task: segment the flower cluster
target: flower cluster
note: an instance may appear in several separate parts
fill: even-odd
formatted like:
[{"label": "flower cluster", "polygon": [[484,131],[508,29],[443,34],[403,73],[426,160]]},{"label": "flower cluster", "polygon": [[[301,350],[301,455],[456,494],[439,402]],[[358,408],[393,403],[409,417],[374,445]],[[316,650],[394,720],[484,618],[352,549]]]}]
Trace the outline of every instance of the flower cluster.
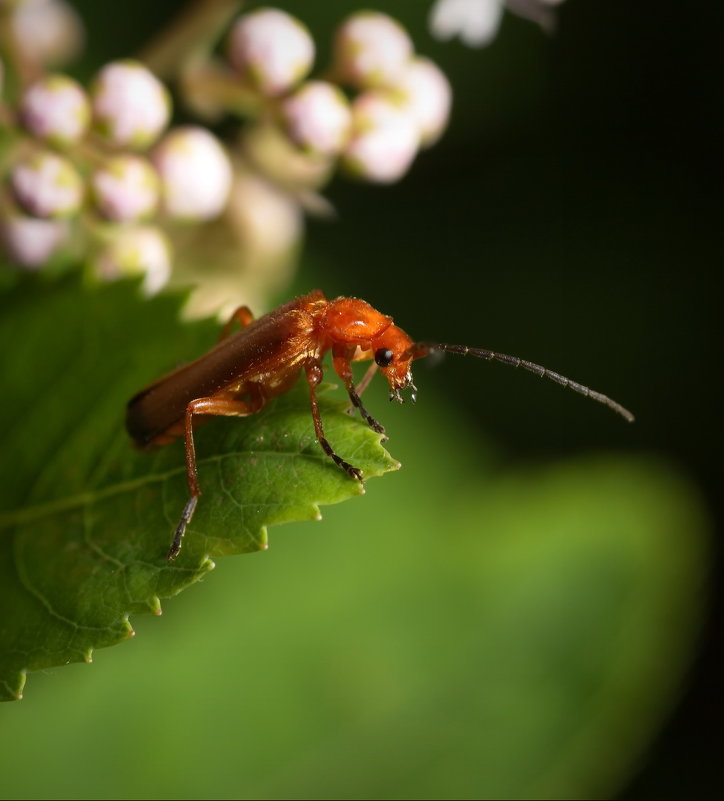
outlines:
[{"label": "flower cluster", "polygon": [[[320,193],[338,170],[362,180],[388,184],[403,178],[422,149],[436,143],[448,123],[452,90],[442,70],[429,59],[417,54],[409,34],[399,22],[382,12],[359,11],[342,20],[333,35],[331,62],[315,74],[315,40],[302,22],[280,9],[261,7],[235,18],[235,4],[196,3],[156,48],[148,47],[140,60],[120,60],[104,65],[86,87],[57,68],[80,51],[85,37],[79,17],[64,0],[14,0],[0,9],[4,38],[12,43],[5,56],[7,90],[0,104],[0,120],[7,135],[0,142],[0,238],[14,262],[36,269],[63,252],[84,261],[99,278],[142,273],[146,292],[157,291],[170,278],[172,261],[178,282],[197,281],[200,264],[206,269],[197,310],[207,312],[254,300],[284,280],[301,236],[303,211],[326,214],[331,205]],[[515,9],[553,5],[560,0],[437,0],[431,18],[433,33],[448,38],[463,26],[479,44],[485,22],[488,37],[504,3]],[[224,145],[204,126],[192,123],[169,128],[173,105],[166,81],[173,82],[183,106],[208,124],[232,115],[240,118],[243,126],[231,145]]]},{"label": "flower cluster", "polygon": [[[87,87],[50,67],[77,52],[84,35],[78,18],[62,0],[17,0],[8,13],[20,62],[5,65],[15,72],[11,97],[2,112],[13,133],[0,174],[0,236],[12,259],[25,267],[40,267],[64,248],[87,263],[102,279],[141,272],[147,292],[158,290],[170,276],[173,250],[175,267],[188,280],[182,264],[212,252],[218,278],[224,263],[244,272],[248,283],[269,283],[272,265],[284,265],[300,239],[302,210],[324,214],[330,204],[319,194],[338,167],[362,179],[389,184],[405,175],[420,148],[434,143],[445,127],[450,109],[450,87],[439,67],[416,54],[407,31],[397,22],[381,12],[356,12],[338,26],[333,45],[333,61],[320,78],[311,77],[316,47],[310,32],[299,20],[275,8],[258,8],[212,31],[203,22],[204,4],[200,4],[198,40],[207,42],[206,50],[195,50],[192,58],[177,52],[175,74],[159,69],[165,79],[175,77],[185,105],[207,121],[232,114],[244,118],[244,128],[233,148],[225,148],[205,126],[189,125],[168,129],[172,108],[169,90],[147,64],[127,59],[104,65]],[[205,312],[219,305],[229,286],[207,274],[202,305]],[[208,42],[223,37],[220,58]],[[213,222],[213,237],[194,234]]]},{"label": "flower cluster", "polygon": [[187,126],[167,130],[171,111],[170,95],[162,83],[141,63],[129,60],[108,63],[100,70],[87,89],[62,73],[46,73],[21,91],[16,109],[16,137],[5,181],[2,237],[13,259],[28,267],[40,266],[65,242],[81,231],[88,243],[86,259],[103,278],[136,273],[145,274],[145,289],[150,292],[162,287],[168,278],[171,265],[170,243],[159,224],[174,220],[198,222],[216,217],[223,209],[230,191],[232,170],[229,157],[217,139],[204,128]]},{"label": "flower cluster", "polygon": [[[451,91],[443,72],[428,59],[415,55],[411,38],[401,24],[385,14],[369,11],[354,13],[340,24],[334,37],[332,62],[319,78],[311,77],[317,48],[304,24],[280,9],[261,7],[226,23],[212,33],[200,20],[198,38],[207,42],[207,50],[195,50],[192,58],[177,53],[175,75],[158,67],[164,78],[175,78],[185,105],[207,121],[230,115],[243,117],[244,128],[233,148],[225,148],[205,126],[189,125],[168,129],[172,108],[169,90],[152,69],[155,61],[120,60],[104,65],[87,87],[51,67],[82,42],[82,27],[63,0],[16,0],[11,19],[21,60],[15,67],[17,92],[4,110],[14,134],[0,173],[0,237],[14,261],[28,267],[40,267],[65,247],[85,261],[102,279],[141,272],[147,292],[158,290],[169,278],[172,260],[185,281],[183,261],[200,261],[212,251],[218,278],[220,264],[230,264],[250,282],[269,283],[269,275],[287,262],[300,238],[302,210],[324,214],[330,204],[319,194],[338,168],[366,180],[388,184],[404,176],[421,147],[429,146],[441,135],[449,115]],[[205,312],[219,305],[229,286],[207,273],[201,306]],[[42,23],[47,37],[65,41],[46,57],[37,37]],[[213,222],[213,237],[194,234]],[[220,57],[208,41],[223,38]]]},{"label": "flower cluster", "polygon": [[369,11],[356,12],[343,21],[336,30],[333,46],[333,61],[324,79],[308,79],[314,61],[315,47],[310,34],[299,21],[278,9],[262,8],[240,17],[231,30],[227,51],[229,63],[267,110],[266,120],[271,118],[292,144],[305,154],[332,169],[337,161],[349,172],[365,180],[387,183],[398,180],[407,172],[420,147],[432,144],[440,135],[448,120],[451,97],[450,85],[441,70],[430,60],[415,55],[412,41],[402,25],[384,13]]}]

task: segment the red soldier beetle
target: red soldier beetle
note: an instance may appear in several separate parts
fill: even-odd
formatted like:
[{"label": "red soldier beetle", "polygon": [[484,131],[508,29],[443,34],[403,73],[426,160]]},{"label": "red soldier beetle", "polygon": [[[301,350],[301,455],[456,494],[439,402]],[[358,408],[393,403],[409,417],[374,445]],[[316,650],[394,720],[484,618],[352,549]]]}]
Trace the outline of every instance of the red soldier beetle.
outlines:
[{"label": "red soldier beetle", "polygon": [[[485,349],[439,343],[415,342],[388,317],[363,300],[342,297],[329,301],[319,289],[291,301],[255,320],[247,306],[238,309],[222,331],[222,338],[206,355],[161,377],[133,397],[127,405],[126,426],[136,445],[142,448],[158,447],[184,435],[187,476],[190,492],[167,556],[169,562],[178,555],[186,528],[191,520],[200,496],[193,435],[195,416],[249,416],[261,410],[271,398],[287,392],[304,371],[310,392],[311,412],[316,437],[324,452],[351,477],[362,481],[362,472],[339,456],[326,439],[317,401],[316,388],[323,376],[322,359],[331,349],[333,369],[344,382],[351,402],[371,429],[384,436],[384,427],[364,408],[360,395],[377,368],[389,382],[391,400],[403,403],[402,391],[409,389],[413,403],[417,398],[410,367],[412,361],[438,350],[497,361],[533,372],[605,405],[631,422],[635,417],[614,400],[532,362]],[[353,382],[352,361],[374,360],[358,388]],[[228,333],[235,320],[243,327],[238,332]]]}]

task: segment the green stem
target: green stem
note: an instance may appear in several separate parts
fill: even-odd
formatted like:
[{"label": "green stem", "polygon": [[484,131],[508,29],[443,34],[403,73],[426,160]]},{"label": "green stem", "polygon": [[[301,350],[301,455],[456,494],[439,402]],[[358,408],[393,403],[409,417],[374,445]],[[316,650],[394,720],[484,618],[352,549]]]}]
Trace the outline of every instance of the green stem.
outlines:
[{"label": "green stem", "polygon": [[137,56],[159,77],[165,80],[175,77],[189,58],[194,57],[211,50],[232,19],[240,10],[243,4],[242,0],[191,0],[175,20],[146,45]]},{"label": "green stem", "polygon": [[24,89],[39,78],[43,73],[42,65],[21,48],[13,31],[12,24],[12,6],[0,7],[0,52],[5,60],[6,74],[3,81],[4,96],[13,99],[21,94]]}]

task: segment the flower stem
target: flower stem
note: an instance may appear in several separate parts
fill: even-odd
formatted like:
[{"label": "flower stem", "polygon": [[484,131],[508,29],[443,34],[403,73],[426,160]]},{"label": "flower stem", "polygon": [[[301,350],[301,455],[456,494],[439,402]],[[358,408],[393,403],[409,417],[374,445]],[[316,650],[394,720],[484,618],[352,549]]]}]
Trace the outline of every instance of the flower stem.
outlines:
[{"label": "flower stem", "polygon": [[175,19],[143,48],[137,56],[160,78],[166,80],[175,77],[189,59],[206,53],[212,48],[231,20],[239,11],[243,4],[242,0],[192,0]]}]

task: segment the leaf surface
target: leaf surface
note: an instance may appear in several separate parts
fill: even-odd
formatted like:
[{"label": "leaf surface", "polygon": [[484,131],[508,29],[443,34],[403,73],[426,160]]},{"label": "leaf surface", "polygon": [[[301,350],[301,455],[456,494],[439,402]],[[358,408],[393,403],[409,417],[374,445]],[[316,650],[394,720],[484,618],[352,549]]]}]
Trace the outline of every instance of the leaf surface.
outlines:
[{"label": "leaf surface", "polygon": [[[126,402],[134,393],[168,369],[199,355],[215,341],[219,326],[206,322],[186,326],[176,320],[180,298],[169,296],[142,303],[135,283],[122,283],[90,290],[69,279],[50,283],[28,278],[1,299],[0,334],[4,343],[2,417],[5,422],[0,500],[0,699],[20,698],[27,671],[90,659],[94,649],[120,642],[134,634],[128,619],[134,613],[161,613],[160,599],[174,595],[215,567],[211,557],[266,549],[268,525],[319,517],[319,505],[339,502],[362,492],[362,487],[329,461],[315,440],[306,388],[300,384],[259,413],[244,419],[215,419],[200,427],[195,436],[202,496],[179,558],[170,566],[164,558],[188,492],[181,440],[151,452],[135,452],[122,424]],[[326,433],[336,450],[371,478],[397,466],[381,447],[379,436],[345,412],[346,404],[326,388],[319,399]]]}]

